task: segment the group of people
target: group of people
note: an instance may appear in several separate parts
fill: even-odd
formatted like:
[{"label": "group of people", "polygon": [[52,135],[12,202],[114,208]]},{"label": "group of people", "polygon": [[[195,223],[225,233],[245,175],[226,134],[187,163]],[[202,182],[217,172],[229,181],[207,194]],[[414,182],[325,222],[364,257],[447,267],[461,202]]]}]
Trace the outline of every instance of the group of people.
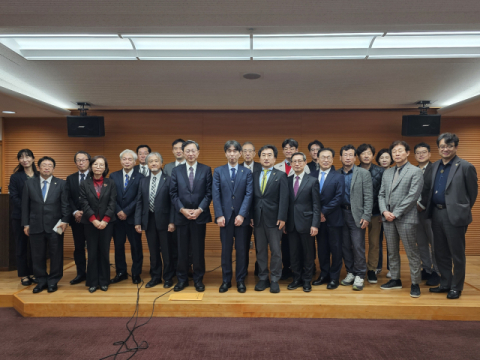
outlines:
[{"label": "group of people", "polygon": [[[122,169],[109,175],[108,159],[79,151],[73,157],[78,170],[63,180],[54,176],[55,160],[50,157],[39,158],[36,169],[33,152],[25,148],[18,152],[19,164],[10,180],[9,190],[13,206],[12,225],[16,236],[18,273],[24,286],[37,282],[33,292],[54,292],[63,274],[63,235],[68,223],[72,228],[77,276],[69,282],[73,285],[86,281],[89,291],[108,290],[108,285],[128,279],[125,251],[126,239],[130,242],[132,260],[131,279],[134,284],[140,283],[143,263],[142,230],[146,233],[150,256],[150,277],[146,289],[163,283],[164,288],[172,287],[176,276],[175,292],[187,287],[192,276],[196,291],[204,291],[206,224],[212,221],[209,204],[213,201],[214,221],[220,227],[222,280],[218,292],[225,293],[232,287],[233,269],[232,251],[236,249],[235,278],[238,292],[245,294],[250,245],[253,232],[256,252],[255,274],[258,278],[255,291],[280,292],[279,280],[293,279],[287,288],[310,292],[313,286],[325,285],[330,291],[342,284],[360,292],[366,278],[369,283],[377,283],[377,274],[382,268],[382,240],[385,233],[388,258],[388,282],[379,287],[384,290],[402,288],[400,268],[400,239],[404,246],[410,269],[412,297],[420,297],[420,282],[426,279],[432,293],[447,293],[449,299],[460,298],[465,278],[465,233],[472,220],[471,210],[478,195],[476,167],[456,155],[459,139],[454,133],[443,133],[436,141],[441,160],[430,163],[431,148],[423,141],[413,148],[418,167],[407,161],[411,150],[408,143],[399,140],[377,153],[371,144],[345,145],[338,151],[342,167],[334,169],[335,151],[316,140],[307,145],[312,160],[307,163],[307,156],[298,150],[298,142],[290,138],[282,142],[283,160],[277,164],[278,150],[274,145],[264,145],[257,151],[251,142],[241,144],[232,139],[223,145],[227,163],[211,171],[209,166],[199,163],[200,147],[196,141],[177,139],[171,145],[176,160],[164,166],[162,156],[147,145],[139,145],[135,151],[127,149],[120,153]],[[110,280],[109,248],[114,237],[116,276]],[[320,275],[313,281],[317,254],[320,266]],[[340,273],[344,262],[348,274],[340,282]],[[47,274],[46,257],[47,248],[50,256],[50,270]],[[369,251],[365,252],[365,236],[367,228]],[[88,263],[84,254],[87,243]],[[253,160],[258,153],[259,163]]]}]

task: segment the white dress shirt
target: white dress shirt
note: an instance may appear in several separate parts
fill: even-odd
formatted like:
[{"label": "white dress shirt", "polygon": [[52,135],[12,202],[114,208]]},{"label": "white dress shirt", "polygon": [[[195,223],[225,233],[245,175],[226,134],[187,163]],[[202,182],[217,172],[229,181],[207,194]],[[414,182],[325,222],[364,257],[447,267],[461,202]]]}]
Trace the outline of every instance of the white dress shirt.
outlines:
[{"label": "white dress shirt", "polygon": [[144,169],[145,167],[146,173],[145,171],[145,175],[147,178],[150,174],[150,171],[148,167],[148,165],[144,165],[140,164],[139,167],[139,173],[143,174]]},{"label": "white dress shirt", "polygon": [[300,186],[302,181],[305,174],[305,171],[301,171],[303,172],[299,175],[296,174],[292,168],[291,172],[292,171],[295,173],[292,175],[294,179],[293,182],[293,186],[295,186],[295,182],[297,181],[297,175],[299,178],[299,188]]},{"label": "white dress shirt", "polygon": [[190,167],[193,167],[193,174],[195,178],[197,167],[198,162],[195,162],[194,164],[190,166],[188,163],[186,163],[187,177],[189,177],[190,171]]},{"label": "white dress shirt", "polygon": [[[81,176],[82,172],[80,170],[78,173],[78,177],[79,185],[81,180]],[[88,168],[83,174],[85,175],[84,180],[86,180],[89,172]]]},{"label": "white dress shirt", "polygon": [[[44,197],[44,201],[45,203],[48,195],[48,192],[50,188],[51,182],[53,176],[48,177],[50,178],[44,179],[44,178],[40,176],[39,178],[40,180],[40,184],[42,192],[43,192],[43,187],[46,186],[47,186],[46,192]],[[47,184],[44,184],[44,181],[47,181]]]},{"label": "white dress shirt", "polygon": [[328,175],[331,169],[331,166],[329,169],[325,171],[321,170],[321,167],[319,170],[319,174],[318,179],[320,184],[322,173],[323,172],[325,173],[324,178],[324,182],[325,182]]},{"label": "white dress shirt", "polygon": [[175,167],[180,166],[178,165],[182,165],[186,163],[186,160],[183,160],[183,162],[178,162],[176,159],[175,163]]},{"label": "white dress shirt", "polygon": [[126,169],[122,169],[123,175],[123,187],[125,187],[125,176],[128,175],[129,181],[130,182],[132,178],[133,172],[133,167],[128,173],[124,170]]},{"label": "white dress shirt", "polygon": [[243,166],[246,168],[250,170],[251,170],[252,174],[254,170],[254,164],[255,164],[253,160],[250,165],[247,165],[244,161]]}]

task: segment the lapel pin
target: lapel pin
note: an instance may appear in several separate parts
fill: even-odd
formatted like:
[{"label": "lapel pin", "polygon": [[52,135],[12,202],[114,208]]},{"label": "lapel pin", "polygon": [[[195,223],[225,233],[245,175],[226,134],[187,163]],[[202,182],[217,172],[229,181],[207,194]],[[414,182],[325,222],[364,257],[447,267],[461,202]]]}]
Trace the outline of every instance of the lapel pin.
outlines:
[{"label": "lapel pin", "polygon": [[458,164],[457,162],[456,166],[460,165]]},{"label": "lapel pin", "polygon": [[104,184],[104,187],[107,187],[107,184]]},{"label": "lapel pin", "polygon": [[56,185],[58,183],[55,182],[54,184]]}]

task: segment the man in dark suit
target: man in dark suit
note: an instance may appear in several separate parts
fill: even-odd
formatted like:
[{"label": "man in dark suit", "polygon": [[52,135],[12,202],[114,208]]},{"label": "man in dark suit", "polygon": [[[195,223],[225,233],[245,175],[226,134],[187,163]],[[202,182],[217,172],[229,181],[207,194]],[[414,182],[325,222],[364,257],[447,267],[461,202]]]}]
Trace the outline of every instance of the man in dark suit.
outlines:
[{"label": "man in dark suit", "polygon": [[319,149],[318,158],[320,169],[311,173],[312,176],[318,179],[319,183],[321,210],[321,221],[318,236],[317,234],[318,254],[321,272],[317,280],[313,281],[314,286],[327,284],[327,289],[332,290],[338,288],[340,273],[342,266],[342,231],[344,223],[343,212],[341,207],[344,195],[345,187],[345,182],[342,175],[336,172],[332,164],[335,155],[335,151],[329,148]]},{"label": "man in dark suit", "polygon": [[477,172],[473,165],[457,156],[459,139],[454,133],[443,133],[438,137],[437,142],[441,159],[432,165],[431,186],[428,190],[427,216],[432,219],[432,226],[434,238],[434,253],[441,276],[440,285],[435,288],[430,288],[430,292],[439,293],[448,292],[447,298],[456,299],[460,297],[464,286],[466,261],[465,252],[465,235],[468,226],[472,221],[472,214],[471,210],[476,200],[478,193]]},{"label": "man in dark suit", "polygon": [[204,291],[203,277],[205,273],[205,258],[204,254],[205,244],[206,224],[212,221],[209,206],[212,199],[212,173],[210,167],[197,162],[200,151],[199,145],[195,141],[189,140],[183,143],[182,148],[186,158],[186,164],[173,168],[170,186],[170,194],[175,210],[175,223],[178,233],[178,255],[177,276],[178,282],[175,286],[174,291],[182,291],[188,284],[188,265],[189,243],[192,247],[193,253],[193,277],[195,289],[200,292]]},{"label": "man in dark suit", "polygon": [[[259,266],[259,280],[255,287],[255,291],[262,291],[269,287],[271,293],[279,293],[280,290],[278,282],[282,275],[282,256],[281,249],[282,231],[285,225],[287,219],[288,205],[289,201],[287,175],[282,171],[274,168],[278,152],[277,148],[273,145],[265,145],[258,152],[262,166],[262,171],[253,173],[254,198],[252,207],[254,216],[251,222],[254,227],[255,237],[257,241],[257,259]],[[269,244],[271,254],[270,271],[271,283],[269,279],[268,262],[268,248]]]},{"label": "man in dark suit", "polygon": [[[70,213],[67,194],[65,190],[66,181],[55,177],[54,178],[55,160],[49,157],[44,157],[38,160],[40,175],[25,183],[22,198],[22,223],[26,235],[30,237],[34,274],[39,284],[33,289],[33,293],[39,293],[48,287],[48,292],[55,292],[57,288],[57,283],[63,276],[63,234],[69,221]],[[46,258],[47,246],[50,257],[50,274],[47,273]]]},{"label": "man in dark suit", "polygon": [[316,140],[314,140],[308,144],[308,150],[311,156],[312,160],[311,162],[307,163],[310,173],[314,171],[317,171],[318,163],[318,152],[319,150],[324,148],[324,146],[320,141]]},{"label": "man in dark suit", "polygon": [[117,283],[128,278],[127,271],[127,266],[125,256],[125,244],[127,237],[130,244],[132,261],[131,274],[133,284],[139,284],[141,281],[140,274],[142,273],[143,257],[141,234],[135,231],[135,225],[134,221],[136,201],[140,179],[145,177],[133,169],[138,155],[134,151],[127,149],[120,154],[120,158],[123,169],[111,174],[110,177],[115,183],[117,189],[116,214],[118,219],[114,223],[114,231],[113,235],[115,250],[115,260],[116,276],[109,282]]},{"label": "man in dark suit", "polygon": [[222,244],[222,252],[221,257],[223,280],[219,290],[220,294],[226,292],[231,286],[231,281],[233,272],[232,267],[232,253],[234,240],[235,238],[236,262],[236,279],[238,292],[242,293],[246,293],[245,278],[247,274],[246,260],[248,256],[249,242],[247,228],[250,227],[250,211],[253,195],[253,180],[251,171],[238,164],[238,160],[240,156],[242,148],[240,144],[234,140],[230,140],[225,143],[224,148],[225,153],[228,160],[228,164],[216,168],[214,172],[212,193],[215,216],[215,221],[220,228],[220,237]]},{"label": "man in dark suit", "polygon": [[78,171],[70,175],[66,179],[66,189],[71,213],[70,222],[74,243],[74,259],[77,271],[76,277],[69,282],[73,285],[80,283],[86,280],[86,263],[85,246],[86,240],[84,230],[84,224],[81,222],[83,214],[83,210],[80,205],[79,199],[81,181],[82,182],[87,179],[91,157],[89,153],[82,151],[78,151],[74,157],[74,161],[78,169]]},{"label": "man in dark suit", "polygon": [[135,228],[138,233],[145,229],[150,253],[150,268],[151,280],[147,283],[146,288],[151,288],[162,282],[162,257],[163,259],[163,270],[164,288],[170,288],[173,284],[173,278],[175,275],[172,254],[172,249],[175,244],[172,242],[172,238],[168,236],[168,232],[172,232],[175,230],[174,221],[174,213],[171,204],[169,189],[170,183],[170,177],[162,172],[163,157],[157,152],[152,152],[147,157],[146,163],[148,164],[150,172],[150,176],[146,178],[142,178],[139,185],[135,213]]},{"label": "man in dark suit", "polygon": [[314,266],[315,238],[317,234],[320,223],[320,197],[318,180],[306,174],[304,170],[306,166],[306,157],[304,153],[299,152],[292,155],[291,162],[294,175],[288,178],[289,199],[289,203],[286,228],[284,231],[289,237],[291,261],[291,265],[293,273],[293,282],[286,287],[292,291],[303,285],[303,291],[310,292]]},{"label": "man in dark suit", "polygon": [[150,174],[148,166],[146,162],[146,158],[151,152],[151,148],[147,145],[139,145],[136,150],[137,154],[137,157],[139,161],[139,165],[135,165],[134,170],[135,170],[147,178]]}]

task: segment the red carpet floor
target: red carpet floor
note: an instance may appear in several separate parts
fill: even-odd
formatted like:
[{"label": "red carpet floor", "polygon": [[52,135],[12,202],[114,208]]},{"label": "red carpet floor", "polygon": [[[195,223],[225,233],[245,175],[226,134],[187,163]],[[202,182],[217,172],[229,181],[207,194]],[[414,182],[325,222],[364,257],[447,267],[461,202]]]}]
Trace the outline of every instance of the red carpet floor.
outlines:
[{"label": "red carpet floor", "polygon": [[[178,318],[153,318],[150,323],[134,332],[138,341],[147,340],[150,348],[138,352],[132,359],[240,359],[244,360],[263,359],[285,360],[296,359],[428,359],[480,359],[480,322],[389,320],[294,319]],[[0,313],[0,359],[98,359],[116,352],[118,347],[112,343],[126,339],[128,333],[125,327],[126,319],[122,318],[23,318],[12,308],[1,308]],[[131,354],[123,354],[116,359],[127,359]],[[142,318],[139,322],[147,320]]]}]

